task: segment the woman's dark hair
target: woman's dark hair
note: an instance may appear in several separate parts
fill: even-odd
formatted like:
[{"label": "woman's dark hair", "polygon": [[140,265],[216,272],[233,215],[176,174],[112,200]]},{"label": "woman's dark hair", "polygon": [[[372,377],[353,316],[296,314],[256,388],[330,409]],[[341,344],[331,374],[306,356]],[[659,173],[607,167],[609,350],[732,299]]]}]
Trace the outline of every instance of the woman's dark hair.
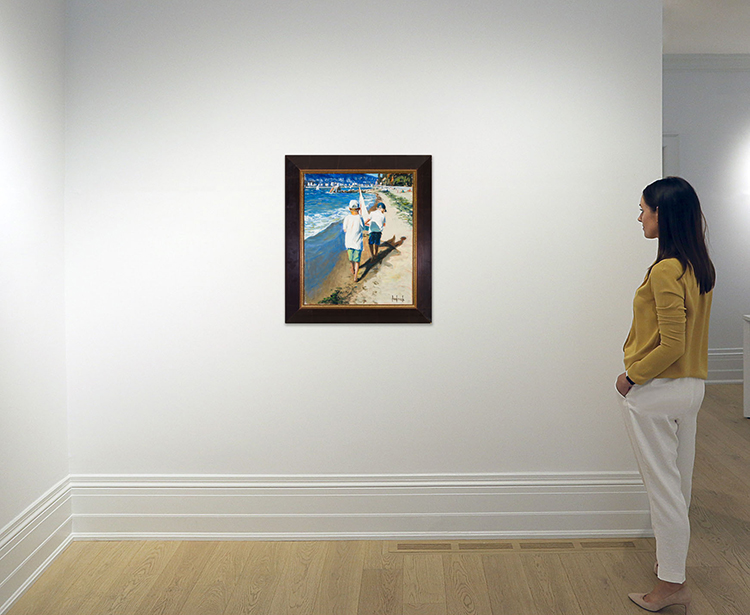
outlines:
[{"label": "woman's dark hair", "polygon": [[685,271],[689,266],[693,271],[698,282],[701,294],[707,293],[714,287],[716,274],[706,246],[705,237],[705,219],[701,210],[699,199],[693,187],[685,180],[679,177],[666,177],[650,184],[643,190],[643,199],[646,205],[658,213],[658,249],[655,264],[667,258],[677,258]]}]

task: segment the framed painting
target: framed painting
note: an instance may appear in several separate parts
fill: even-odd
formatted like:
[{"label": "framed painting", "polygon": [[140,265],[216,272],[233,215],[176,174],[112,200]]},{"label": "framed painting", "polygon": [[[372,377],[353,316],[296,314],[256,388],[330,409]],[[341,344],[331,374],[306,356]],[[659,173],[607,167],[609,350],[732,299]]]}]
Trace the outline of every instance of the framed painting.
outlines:
[{"label": "framed painting", "polygon": [[285,160],[285,212],[286,224],[285,323],[431,323],[431,155],[288,155]]}]

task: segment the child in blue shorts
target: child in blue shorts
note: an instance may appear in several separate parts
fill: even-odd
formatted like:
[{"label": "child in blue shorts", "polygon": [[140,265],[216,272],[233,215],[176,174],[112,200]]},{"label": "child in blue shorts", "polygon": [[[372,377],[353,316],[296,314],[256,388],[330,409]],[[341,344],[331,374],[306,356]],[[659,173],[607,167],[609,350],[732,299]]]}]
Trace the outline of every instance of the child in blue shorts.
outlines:
[{"label": "child in blue shorts", "polygon": [[369,222],[369,239],[368,243],[372,260],[378,255],[383,230],[386,223],[386,208],[383,202],[379,202],[376,211],[372,212]]}]

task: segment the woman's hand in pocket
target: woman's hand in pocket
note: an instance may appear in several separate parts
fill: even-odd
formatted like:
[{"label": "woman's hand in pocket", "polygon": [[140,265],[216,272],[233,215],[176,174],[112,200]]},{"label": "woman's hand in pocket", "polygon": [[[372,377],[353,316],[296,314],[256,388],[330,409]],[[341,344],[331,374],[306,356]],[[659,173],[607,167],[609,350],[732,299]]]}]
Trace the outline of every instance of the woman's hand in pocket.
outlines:
[{"label": "woman's hand in pocket", "polygon": [[620,395],[624,397],[628,394],[633,385],[627,380],[627,376],[625,372],[618,376],[615,386]]}]

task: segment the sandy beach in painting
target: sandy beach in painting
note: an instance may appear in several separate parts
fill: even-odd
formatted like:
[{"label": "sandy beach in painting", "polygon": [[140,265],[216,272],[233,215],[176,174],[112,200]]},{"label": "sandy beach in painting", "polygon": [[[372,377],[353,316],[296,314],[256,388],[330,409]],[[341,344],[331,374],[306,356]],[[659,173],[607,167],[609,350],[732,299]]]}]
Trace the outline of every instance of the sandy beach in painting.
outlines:
[{"label": "sandy beach in painting", "polygon": [[[353,278],[346,252],[341,253],[333,269],[320,286],[315,294],[306,298],[306,305],[320,304],[325,305],[413,305],[413,239],[414,231],[406,215],[399,213],[398,204],[389,191],[378,192],[387,209],[385,228],[383,234],[379,253],[375,259],[371,259],[366,232],[364,238],[364,247],[357,280]],[[396,195],[412,204],[412,190],[396,192]]]}]

